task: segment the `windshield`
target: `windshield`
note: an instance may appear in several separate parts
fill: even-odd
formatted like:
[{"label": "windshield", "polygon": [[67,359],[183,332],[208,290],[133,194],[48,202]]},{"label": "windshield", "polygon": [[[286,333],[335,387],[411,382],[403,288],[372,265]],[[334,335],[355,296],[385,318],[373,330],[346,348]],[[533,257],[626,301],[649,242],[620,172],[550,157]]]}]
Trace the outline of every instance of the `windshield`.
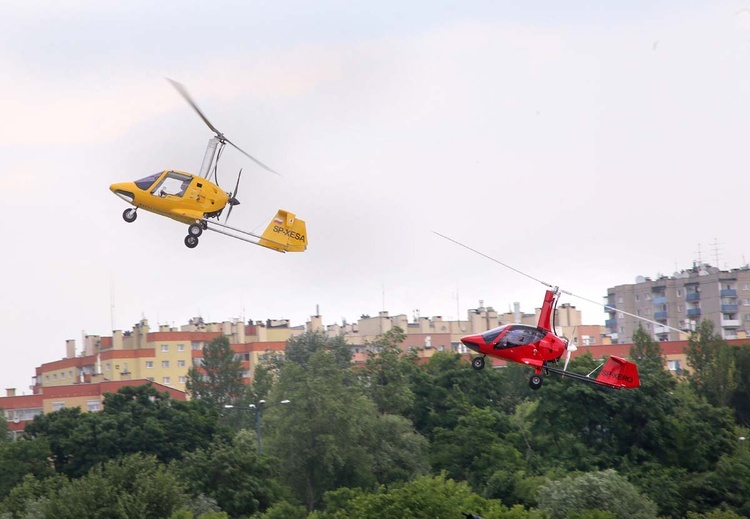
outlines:
[{"label": "windshield", "polygon": [[492,329],[483,333],[482,332],[482,337],[486,344],[490,344],[494,342],[497,337],[509,326],[505,325],[500,327]]},{"label": "windshield", "polygon": [[139,180],[135,181],[136,186],[143,190],[148,190],[155,181],[161,176],[162,172],[157,173]]}]

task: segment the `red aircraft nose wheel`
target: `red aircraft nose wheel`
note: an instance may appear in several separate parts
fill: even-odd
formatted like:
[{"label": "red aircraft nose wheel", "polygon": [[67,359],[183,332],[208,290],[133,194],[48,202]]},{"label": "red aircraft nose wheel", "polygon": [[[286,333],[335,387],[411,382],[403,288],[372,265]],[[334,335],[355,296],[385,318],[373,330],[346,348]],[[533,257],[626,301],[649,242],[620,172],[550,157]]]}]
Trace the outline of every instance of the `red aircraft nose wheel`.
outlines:
[{"label": "red aircraft nose wheel", "polygon": [[191,224],[188,229],[188,233],[189,235],[197,238],[197,237],[202,236],[201,235],[203,231],[203,226],[199,224]]},{"label": "red aircraft nose wheel", "polygon": [[543,380],[541,376],[534,374],[536,375],[532,375],[529,381],[529,385],[531,389],[536,390],[540,389],[543,383]]},{"label": "red aircraft nose wheel", "polygon": [[137,213],[135,209],[129,208],[124,211],[122,215],[123,218],[126,222],[131,223],[135,221],[137,217]]},{"label": "red aircraft nose wheel", "polygon": [[484,357],[476,357],[472,359],[472,366],[475,370],[479,370],[478,371],[483,369],[485,365],[485,361]]},{"label": "red aircraft nose wheel", "polygon": [[189,248],[195,248],[198,244],[199,241],[197,237],[191,235],[187,235],[184,241],[185,245]]}]

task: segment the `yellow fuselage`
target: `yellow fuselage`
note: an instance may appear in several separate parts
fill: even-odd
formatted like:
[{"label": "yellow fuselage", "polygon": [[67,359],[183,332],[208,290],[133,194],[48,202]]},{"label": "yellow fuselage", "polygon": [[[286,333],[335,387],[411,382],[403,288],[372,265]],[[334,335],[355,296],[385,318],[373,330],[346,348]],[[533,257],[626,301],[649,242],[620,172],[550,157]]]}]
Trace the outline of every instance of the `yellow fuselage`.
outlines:
[{"label": "yellow fuselage", "polygon": [[229,200],[229,195],[215,184],[202,177],[174,170],[167,170],[138,181],[117,183],[110,186],[110,190],[116,195],[134,206],[187,224],[191,224],[217,214],[226,206]]}]

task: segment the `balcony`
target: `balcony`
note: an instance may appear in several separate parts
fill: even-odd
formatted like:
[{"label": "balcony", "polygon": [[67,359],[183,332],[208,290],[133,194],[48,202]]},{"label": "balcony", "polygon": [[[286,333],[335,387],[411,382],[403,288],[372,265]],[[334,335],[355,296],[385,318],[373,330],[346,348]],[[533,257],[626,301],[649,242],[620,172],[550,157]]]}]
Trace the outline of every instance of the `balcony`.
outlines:
[{"label": "balcony", "polygon": [[617,319],[609,319],[605,321],[605,326],[608,328],[612,328],[617,326]]},{"label": "balcony", "polygon": [[739,328],[740,326],[740,321],[735,319],[726,319],[722,318],[721,321],[721,326],[724,328]]},{"label": "balcony", "polygon": [[739,308],[737,304],[722,304],[721,307],[721,311],[725,313],[737,313]]},{"label": "balcony", "polygon": [[653,314],[655,320],[667,319],[668,315],[668,312],[666,311],[658,311]]},{"label": "balcony", "polygon": [[686,293],[686,301],[696,301],[700,300],[700,293],[698,292],[694,292],[690,293]]},{"label": "balcony", "polygon": [[656,335],[660,335],[667,334],[671,331],[668,327],[664,326],[654,326],[654,334]]},{"label": "balcony", "polygon": [[612,312],[616,311],[616,307],[614,303],[608,303],[610,302],[606,303],[605,304],[605,311],[608,312]]},{"label": "balcony", "polygon": [[656,305],[666,304],[667,302],[667,297],[665,296],[660,296],[658,297],[654,297],[652,300],[653,304]]},{"label": "balcony", "polygon": [[700,317],[701,313],[701,309],[699,308],[691,308],[687,310],[687,316],[690,317]]},{"label": "balcony", "polygon": [[720,296],[723,297],[737,297],[737,290],[735,289],[721,289],[720,292]]}]

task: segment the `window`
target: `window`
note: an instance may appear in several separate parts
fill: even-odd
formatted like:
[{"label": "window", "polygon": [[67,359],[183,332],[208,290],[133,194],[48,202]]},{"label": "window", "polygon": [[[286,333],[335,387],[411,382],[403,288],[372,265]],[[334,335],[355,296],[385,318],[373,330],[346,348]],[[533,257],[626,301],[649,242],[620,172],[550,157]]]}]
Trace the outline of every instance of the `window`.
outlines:
[{"label": "window", "polygon": [[160,172],[155,174],[136,181],[135,182],[136,186],[142,190],[146,190],[161,176],[162,172]]},{"label": "window", "polygon": [[46,375],[45,378],[45,382],[47,382],[47,384],[50,380],[50,379],[49,375]]},{"label": "window", "polygon": [[178,379],[179,383],[184,384],[186,383],[186,377],[184,376],[180,376]]},{"label": "window", "polygon": [[100,411],[101,409],[101,402],[98,400],[88,400],[87,403],[87,409],[89,412],[93,412]]},{"label": "window", "polygon": [[619,304],[623,303],[623,297],[621,296],[619,297],[618,298],[618,303],[621,303]]},{"label": "window", "polygon": [[168,360],[164,360],[163,362],[162,360],[161,367],[164,368],[169,368],[170,363],[169,362]]},{"label": "window", "polygon": [[624,318],[624,314],[622,312],[618,312],[618,319],[620,319]]},{"label": "window", "polygon": [[201,350],[202,348],[202,346],[200,342],[195,342],[191,343],[191,349],[194,350]]},{"label": "window", "polygon": [[534,327],[519,325],[513,325],[503,336],[495,347],[495,349],[504,348],[511,348],[517,346],[521,346],[534,343],[540,341],[546,334],[545,332]]},{"label": "window", "polygon": [[677,289],[676,292],[676,297],[682,297],[682,291],[681,289]]},{"label": "window", "polygon": [[105,365],[105,369],[106,371],[110,371],[111,369],[111,365],[110,363],[106,363]]},{"label": "window", "polygon": [[52,406],[52,410],[55,411],[57,411],[65,407],[65,403],[63,402],[53,402]]},{"label": "window", "polygon": [[681,371],[681,367],[680,360],[669,360],[668,363],[668,369],[671,371],[677,371],[677,372]]},{"label": "window", "polygon": [[169,384],[170,382],[170,377],[163,377],[162,382],[164,384]]},{"label": "window", "polygon": [[193,177],[172,171],[169,171],[163,180],[150,191],[152,195],[161,197],[170,196],[182,197],[185,193]]},{"label": "window", "polygon": [[145,366],[148,369],[153,368],[153,361],[146,361]]},{"label": "window", "polygon": [[637,293],[635,296],[635,301],[638,302],[640,301],[640,297]]},{"label": "window", "polygon": [[162,344],[161,347],[161,352],[168,352],[169,350],[169,345],[167,344]]},{"label": "window", "polygon": [[69,371],[69,378],[73,378],[73,371],[71,371],[73,370]]},{"label": "window", "polygon": [[57,374],[53,374],[53,381],[56,381],[57,379]]},{"label": "window", "polygon": [[178,366],[179,368],[183,368],[186,367],[186,361],[184,360],[178,360]]},{"label": "window", "polygon": [[177,351],[185,351],[185,345],[183,344],[178,344],[177,347]]},{"label": "window", "polygon": [[61,375],[61,379],[65,379],[65,374],[66,376],[65,372],[62,372]]}]

